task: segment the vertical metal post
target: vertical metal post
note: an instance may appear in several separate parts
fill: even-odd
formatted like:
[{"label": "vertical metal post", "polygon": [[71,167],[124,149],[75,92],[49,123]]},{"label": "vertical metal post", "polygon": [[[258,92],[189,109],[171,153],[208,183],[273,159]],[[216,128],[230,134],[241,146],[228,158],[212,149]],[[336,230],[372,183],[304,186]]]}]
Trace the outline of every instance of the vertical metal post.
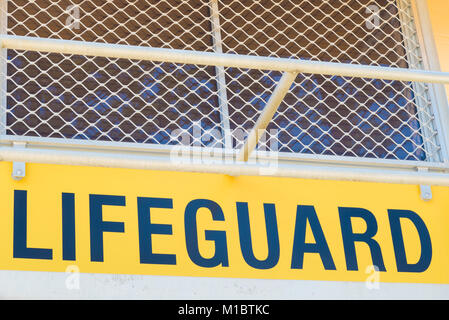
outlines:
[{"label": "vertical metal post", "polygon": [[[9,49],[4,48],[0,48],[1,52],[0,53],[0,136],[6,136],[7,126],[7,50]],[[8,14],[7,10],[8,0],[0,0],[0,34],[6,35],[8,32],[7,19],[8,21]]]},{"label": "vertical metal post", "polygon": [[[225,149],[229,150],[233,149],[232,137],[230,129],[228,102],[226,84],[225,71],[224,67],[218,66],[215,68],[217,76],[217,87],[219,99],[219,103],[221,114],[221,118],[222,128],[224,139],[224,145]],[[220,23],[219,12],[218,0],[210,0],[209,4],[210,6],[212,33],[214,52],[219,53],[223,53],[221,31],[221,27]]]}]

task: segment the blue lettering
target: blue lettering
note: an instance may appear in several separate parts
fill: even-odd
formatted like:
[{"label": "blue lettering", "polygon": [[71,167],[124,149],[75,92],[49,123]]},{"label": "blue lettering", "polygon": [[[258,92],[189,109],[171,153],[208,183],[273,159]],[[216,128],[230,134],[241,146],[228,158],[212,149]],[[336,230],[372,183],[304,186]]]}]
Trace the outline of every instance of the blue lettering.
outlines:
[{"label": "blue lettering", "polygon": [[118,206],[126,206],[126,200],[124,196],[95,195],[90,195],[90,226],[91,248],[91,261],[100,262],[104,262],[103,237],[103,232],[111,232],[124,233],[124,222],[115,222],[103,221],[102,215],[103,205]]},{"label": "blue lettering", "polygon": [[14,211],[13,254],[13,258],[39,259],[48,260],[52,260],[52,249],[31,248],[27,247],[27,191],[15,190],[14,193]]},{"label": "blue lettering", "polygon": [[[319,253],[324,266],[326,270],[336,270],[336,268],[332,257],[326,240],[315,210],[314,206],[298,206],[297,211],[296,223],[291,268],[294,269],[303,269],[304,253]],[[307,222],[308,220],[316,243],[314,244],[305,243]]]},{"label": "blue lettering", "polygon": [[193,262],[199,266],[207,268],[212,268],[221,265],[224,267],[229,267],[228,258],[226,234],[224,231],[216,231],[206,230],[205,233],[206,240],[215,242],[215,255],[209,259],[202,257],[199,252],[197,228],[197,213],[200,208],[205,208],[209,209],[214,221],[225,221],[222,209],[217,203],[210,200],[197,199],[190,202],[187,206],[185,212],[185,229],[186,245],[189,256]]},{"label": "blue lettering", "polygon": [[[345,254],[347,267],[347,270],[358,270],[357,258],[355,248],[355,242],[363,242],[367,244],[371,252],[373,265],[378,267],[379,271],[386,271],[382,256],[381,249],[378,243],[373,238],[376,234],[378,230],[377,222],[373,214],[367,210],[359,208],[339,208],[340,220]],[[361,218],[367,223],[367,229],[365,233],[357,234],[353,233],[351,218]]]},{"label": "blue lettering", "polygon": [[[430,265],[432,258],[432,246],[429,232],[424,222],[415,212],[404,210],[388,210],[392,237],[398,272],[424,272]],[[420,239],[421,249],[421,255],[419,261],[415,264],[408,264],[406,256],[404,242],[400,219],[409,219],[416,227]]]},{"label": "blue lettering", "polygon": [[274,204],[264,204],[265,219],[268,245],[268,257],[264,260],[258,260],[254,255],[251,237],[248,203],[237,202],[237,207],[238,223],[240,240],[241,250],[245,261],[251,266],[257,269],[270,269],[277,265],[280,255],[280,248],[278,230],[275,206]]},{"label": "blue lettering", "polygon": [[140,262],[143,264],[153,264],[172,265],[176,265],[176,255],[170,254],[155,254],[152,250],[152,234],[167,235],[172,235],[172,226],[163,224],[151,224],[151,208],[156,208],[173,209],[173,199],[149,198],[138,198],[138,209],[140,257]]}]

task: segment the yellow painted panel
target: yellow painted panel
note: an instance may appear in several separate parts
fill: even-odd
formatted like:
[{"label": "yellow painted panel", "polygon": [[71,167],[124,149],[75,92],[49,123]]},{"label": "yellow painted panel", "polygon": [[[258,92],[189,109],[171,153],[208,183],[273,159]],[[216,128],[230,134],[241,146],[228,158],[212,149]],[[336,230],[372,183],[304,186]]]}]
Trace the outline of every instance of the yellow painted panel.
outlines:
[{"label": "yellow painted panel", "polygon": [[[77,265],[81,272],[240,278],[365,281],[369,275],[365,272],[373,263],[369,246],[363,242],[355,243],[358,271],[347,271],[338,207],[364,208],[374,215],[379,229],[373,238],[380,246],[386,270],[380,273],[380,282],[449,283],[449,188],[433,186],[433,199],[428,202],[421,200],[418,186],[307,180],[269,177],[231,177],[223,175],[168,172],[28,164],[26,177],[18,182],[11,179],[12,163],[0,163],[0,200],[1,215],[0,220],[0,268],[8,270],[24,270],[64,272],[69,265]],[[387,209],[410,210],[417,213],[424,222],[430,234],[432,247],[432,261],[424,272],[398,272]],[[208,209],[198,210],[198,238],[200,254],[205,258],[213,257],[215,250],[214,242],[205,240],[205,230],[221,230],[226,232],[229,266],[201,267],[194,263],[187,252],[184,219],[186,206],[194,199],[208,199],[217,203],[223,210],[225,221],[214,221]],[[303,269],[291,269],[297,205],[314,206],[337,270],[325,270],[319,253],[305,253]],[[249,207],[251,230],[255,256],[260,260],[266,259],[268,249],[263,207],[264,203],[275,205],[279,232],[280,252],[279,262],[272,269],[260,270],[248,265],[242,257],[236,207],[236,202],[247,202]],[[164,198],[173,199],[173,209],[151,209],[151,223],[172,225],[173,235],[152,235],[153,253],[176,255],[176,265],[140,264],[137,197]],[[103,206],[103,221],[124,222],[125,233],[104,232],[104,262],[91,262],[90,214],[89,199],[90,194],[126,196],[126,206]],[[13,258],[14,228],[14,190],[27,190],[27,246],[33,248],[46,248],[54,250],[52,260]],[[76,261],[62,261],[62,193],[75,193],[76,237]],[[405,218],[402,223],[406,255],[410,264],[416,263],[421,255],[421,246],[415,225]],[[365,233],[367,225],[361,218],[353,218],[352,223],[354,233]],[[314,244],[315,240],[308,224],[305,242]]]},{"label": "yellow painted panel", "polygon": [[[449,9],[449,1],[445,0],[427,0],[431,22],[439,58],[440,61],[441,71],[449,72],[449,21],[448,17]],[[448,93],[449,91],[449,86],[445,86]]]}]

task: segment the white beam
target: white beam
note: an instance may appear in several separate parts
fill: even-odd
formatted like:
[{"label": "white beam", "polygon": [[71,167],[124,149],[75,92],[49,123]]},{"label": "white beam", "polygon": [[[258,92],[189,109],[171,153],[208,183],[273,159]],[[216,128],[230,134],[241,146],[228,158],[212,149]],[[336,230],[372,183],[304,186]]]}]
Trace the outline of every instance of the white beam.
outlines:
[{"label": "white beam", "polygon": [[449,84],[449,73],[441,72],[361,65],[282,58],[265,57],[185,50],[181,50],[124,45],[79,41],[16,36],[7,35],[0,37],[2,48],[21,50],[92,56],[163,62],[172,63],[218,66],[287,72],[363,78],[403,81],[411,81],[431,83],[442,83]]},{"label": "white beam", "polygon": [[[18,161],[30,163],[38,163],[85,166],[123,168],[168,171],[174,171],[208,173],[225,174],[233,176],[259,176],[261,172],[261,165],[244,163],[227,164],[223,162],[219,164],[207,164],[190,161],[180,162],[175,162],[167,156],[146,155],[137,153],[124,155],[119,152],[109,152],[51,149],[18,148],[10,147],[0,147],[0,161]],[[291,165],[278,163],[277,168],[270,169],[271,176],[311,179],[370,182],[418,185],[449,186],[449,174],[445,173],[392,169],[382,169],[343,167],[320,165],[315,166],[296,164]]]}]

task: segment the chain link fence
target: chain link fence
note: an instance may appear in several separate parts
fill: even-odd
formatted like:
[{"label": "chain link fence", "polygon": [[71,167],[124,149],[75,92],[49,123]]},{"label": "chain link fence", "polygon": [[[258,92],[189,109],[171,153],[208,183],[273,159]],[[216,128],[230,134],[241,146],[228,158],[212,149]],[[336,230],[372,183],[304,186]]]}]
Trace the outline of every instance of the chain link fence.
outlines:
[{"label": "chain link fence", "polygon": [[[8,75],[2,127],[4,136],[50,138],[66,141],[122,142],[170,146],[186,143],[194,146],[234,149],[240,148],[246,135],[253,127],[281,77],[280,72],[232,68],[210,67],[13,50],[4,50],[4,72]],[[280,0],[187,0],[111,0],[55,1],[3,0],[2,15],[7,27],[6,33],[13,35],[202,51],[302,59],[415,69],[425,69],[410,0]],[[276,151],[285,155],[304,154],[421,161],[440,161],[440,148],[429,84],[306,74],[299,74],[267,129],[268,137],[258,144],[258,149]],[[201,139],[205,132],[213,132],[207,139]],[[228,131],[232,133],[232,139],[226,139]]]}]

